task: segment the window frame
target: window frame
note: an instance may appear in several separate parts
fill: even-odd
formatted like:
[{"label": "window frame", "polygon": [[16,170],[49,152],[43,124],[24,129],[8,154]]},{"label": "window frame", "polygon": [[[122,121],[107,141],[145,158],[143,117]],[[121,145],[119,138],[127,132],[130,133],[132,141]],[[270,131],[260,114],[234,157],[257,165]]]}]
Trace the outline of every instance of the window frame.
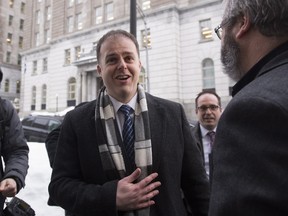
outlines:
[{"label": "window frame", "polygon": [[209,18],[205,19],[199,20],[199,24],[200,38],[201,41],[209,41],[213,39],[213,34],[212,36],[213,31],[212,26],[211,18]]},{"label": "window frame", "polygon": [[212,90],[214,89],[215,91],[215,72],[214,61],[210,58],[204,58],[202,62],[202,81],[203,89]]},{"label": "window frame", "polygon": [[64,53],[65,52],[64,66],[65,65],[70,65],[71,63],[71,49],[65,49]]}]

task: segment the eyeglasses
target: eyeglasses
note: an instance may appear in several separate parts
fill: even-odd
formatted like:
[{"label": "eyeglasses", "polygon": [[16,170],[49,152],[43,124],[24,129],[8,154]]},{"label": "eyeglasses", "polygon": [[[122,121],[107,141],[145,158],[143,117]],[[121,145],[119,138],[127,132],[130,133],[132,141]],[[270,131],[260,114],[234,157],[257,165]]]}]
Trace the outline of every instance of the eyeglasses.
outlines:
[{"label": "eyeglasses", "polygon": [[209,108],[211,111],[216,111],[221,107],[217,105],[212,105],[206,106],[202,105],[204,106],[197,107],[198,110],[202,112],[206,112]]},{"label": "eyeglasses", "polygon": [[221,40],[222,36],[222,30],[223,32],[222,25],[221,24],[217,26],[214,30],[219,39]]},{"label": "eyeglasses", "polygon": [[216,34],[221,41],[222,38],[223,26],[226,25],[229,21],[228,19],[227,21],[223,22],[214,29],[214,30]]}]

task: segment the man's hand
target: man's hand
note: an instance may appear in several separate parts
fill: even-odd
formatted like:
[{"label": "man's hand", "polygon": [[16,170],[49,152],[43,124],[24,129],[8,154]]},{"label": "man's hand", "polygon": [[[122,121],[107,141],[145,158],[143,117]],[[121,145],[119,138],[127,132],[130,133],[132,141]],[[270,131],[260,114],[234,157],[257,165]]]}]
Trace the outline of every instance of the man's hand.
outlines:
[{"label": "man's hand", "polygon": [[17,186],[16,181],[12,178],[7,178],[0,182],[0,191],[4,197],[14,197],[16,195],[17,191]]},{"label": "man's hand", "polygon": [[141,173],[141,169],[137,168],[132,174],[122,179],[118,182],[116,198],[116,203],[117,209],[123,211],[134,210],[148,207],[156,203],[151,199],[159,193],[159,191],[155,189],[161,185],[160,181],[152,182],[158,175],[157,173],[153,173],[146,177],[138,183],[132,183],[139,177]]}]

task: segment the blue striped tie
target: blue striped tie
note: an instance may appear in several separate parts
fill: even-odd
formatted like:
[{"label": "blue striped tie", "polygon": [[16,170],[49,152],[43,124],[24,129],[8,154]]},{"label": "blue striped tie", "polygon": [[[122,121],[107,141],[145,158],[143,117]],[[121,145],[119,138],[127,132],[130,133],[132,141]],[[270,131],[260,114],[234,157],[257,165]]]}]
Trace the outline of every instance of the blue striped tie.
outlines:
[{"label": "blue striped tie", "polygon": [[135,137],[133,124],[132,119],[130,113],[132,109],[130,106],[126,105],[122,105],[119,110],[124,114],[124,121],[122,133],[123,141],[127,155],[129,159],[132,163],[133,165],[135,162],[134,143]]}]

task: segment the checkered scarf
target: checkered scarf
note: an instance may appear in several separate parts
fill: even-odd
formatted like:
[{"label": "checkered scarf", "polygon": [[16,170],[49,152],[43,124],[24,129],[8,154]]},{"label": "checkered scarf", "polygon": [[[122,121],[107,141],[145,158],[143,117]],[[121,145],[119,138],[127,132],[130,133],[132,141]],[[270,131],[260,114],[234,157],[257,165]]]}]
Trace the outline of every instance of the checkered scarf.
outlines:
[{"label": "checkered scarf", "polygon": [[[105,136],[103,140],[102,138],[99,143],[99,150],[101,157],[101,159],[107,178],[112,180],[116,178],[122,178],[128,175],[124,160],[122,153],[121,147],[123,144],[117,124],[113,105],[108,95],[105,87],[103,87],[100,92],[97,101],[95,112],[97,133],[99,133],[99,127]],[[134,118],[135,140],[134,149],[135,147],[135,163],[137,167],[141,168],[141,175],[137,181],[140,181],[151,173],[152,163],[152,152],[150,128],[149,120],[147,103],[144,90],[142,86],[138,84],[138,95],[135,110]],[[149,216],[150,208],[147,208],[131,212],[126,212],[122,215],[129,216]],[[117,176],[116,169],[119,175]]]}]

